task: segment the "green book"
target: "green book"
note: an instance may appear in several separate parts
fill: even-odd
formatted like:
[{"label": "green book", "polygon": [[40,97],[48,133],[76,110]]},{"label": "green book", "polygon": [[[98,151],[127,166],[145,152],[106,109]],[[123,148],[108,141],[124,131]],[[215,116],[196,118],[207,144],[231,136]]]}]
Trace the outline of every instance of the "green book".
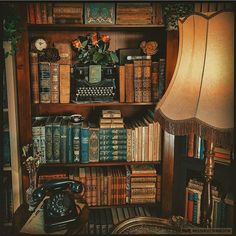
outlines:
[{"label": "green book", "polygon": [[60,146],[61,130],[61,123],[63,118],[61,116],[57,116],[54,120],[52,124],[52,128],[53,146],[53,163],[60,163]]},{"label": "green book", "polygon": [[67,140],[66,138],[67,145],[66,143],[67,149],[66,148],[67,152],[66,150],[67,153],[67,163],[73,163],[73,147],[72,132],[72,124],[69,119],[67,122]]},{"label": "green book", "polygon": [[53,121],[55,118],[56,117],[49,116],[46,121],[45,126],[45,141],[46,157],[46,161],[47,163],[51,163],[53,162],[53,158],[52,139],[53,141],[52,134],[52,125]]},{"label": "green book", "polygon": [[87,163],[89,163],[89,130],[88,123],[84,121],[82,125],[80,133],[81,135],[81,143],[80,141],[81,147],[80,147],[81,149],[81,157],[80,162],[84,164]]},{"label": "green book", "polygon": [[72,135],[73,153],[72,151],[73,155],[72,154],[73,158],[73,162],[80,162],[81,153],[80,142],[80,138],[81,124],[79,123],[72,123]]},{"label": "green book", "polygon": [[97,125],[93,123],[90,123],[89,126],[89,162],[98,162],[99,160],[99,129]]},{"label": "green book", "polygon": [[63,118],[61,122],[60,131],[60,157],[61,163],[66,163],[67,161],[67,127],[68,119],[67,117],[63,117]]}]

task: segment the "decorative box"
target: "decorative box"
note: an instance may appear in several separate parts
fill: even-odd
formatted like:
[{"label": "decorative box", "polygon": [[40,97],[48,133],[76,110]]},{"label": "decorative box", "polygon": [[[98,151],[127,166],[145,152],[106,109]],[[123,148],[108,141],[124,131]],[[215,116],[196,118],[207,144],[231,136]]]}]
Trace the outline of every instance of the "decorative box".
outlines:
[{"label": "decorative box", "polygon": [[85,3],[85,10],[84,14],[85,20],[85,24],[115,24],[115,3],[96,3],[92,2],[94,3]]}]

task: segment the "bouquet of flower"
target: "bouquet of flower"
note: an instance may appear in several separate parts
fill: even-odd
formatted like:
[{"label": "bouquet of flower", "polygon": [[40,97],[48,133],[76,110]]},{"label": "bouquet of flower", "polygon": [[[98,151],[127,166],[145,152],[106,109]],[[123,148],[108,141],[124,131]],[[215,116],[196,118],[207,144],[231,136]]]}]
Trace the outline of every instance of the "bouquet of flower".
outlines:
[{"label": "bouquet of flower", "polygon": [[40,162],[40,152],[36,151],[35,155],[33,155],[33,146],[32,144],[28,144],[22,147],[22,157],[25,159],[23,163],[26,167],[27,171],[29,172],[33,170],[37,170],[39,166]]},{"label": "bouquet of flower", "polygon": [[94,64],[103,65],[114,64],[118,62],[118,58],[115,52],[111,51],[108,50],[110,41],[110,37],[109,36],[104,34],[100,35],[99,33],[95,32],[93,33],[88,34],[85,36],[80,36],[75,40],[72,41],[72,45],[74,50],[76,51],[76,55],[79,62],[85,64]]}]

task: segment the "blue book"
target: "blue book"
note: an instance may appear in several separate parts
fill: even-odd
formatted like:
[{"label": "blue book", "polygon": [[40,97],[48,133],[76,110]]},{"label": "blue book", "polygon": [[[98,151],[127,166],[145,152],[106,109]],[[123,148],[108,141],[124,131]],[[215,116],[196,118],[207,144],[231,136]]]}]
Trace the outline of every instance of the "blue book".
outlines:
[{"label": "blue book", "polygon": [[73,156],[72,154],[73,158],[73,162],[80,162],[81,153],[80,146],[80,138],[81,124],[79,123],[72,123],[72,142],[73,146],[72,150]]},{"label": "blue book", "polygon": [[67,152],[67,163],[73,163],[73,147],[72,132],[72,124],[68,119],[67,124],[67,137],[66,142],[67,142],[66,146]]},{"label": "blue book", "polygon": [[53,122],[52,127],[52,132],[53,142],[52,140],[53,146],[53,163],[60,163],[60,147],[61,131],[61,124],[62,118],[61,116],[57,116]]},{"label": "blue book", "polygon": [[54,118],[54,117],[49,116],[47,119],[46,123],[45,124],[45,140],[46,162],[48,163],[52,163],[53,161],[53,150],[52,139],[53,141],[52,134],[52,125]]},{"label": "blue book", "polygon": [[201,138],[200,149],[200,160],[204,160],[204,155],[205,149],[204,144],[204,140],[205,139]]},{"label": "blue book", "polygon": [[197,224],[198,209],[198,193],[195,193],[194,191],[193,198],[193,219],[192,223]]},{"label": "blue book", "polygon": [[67,120],[68,118],[67,117],[63,117],[60,128],[60,155],[61,163],[67,163],[67,126],[68,120]]},{"label": "blue book", "polygon": [[89,163],[89,129],[88,124],[87,122],[83,122],[81,129],[81,157],[80,162],[84,164],[87,163]]}]

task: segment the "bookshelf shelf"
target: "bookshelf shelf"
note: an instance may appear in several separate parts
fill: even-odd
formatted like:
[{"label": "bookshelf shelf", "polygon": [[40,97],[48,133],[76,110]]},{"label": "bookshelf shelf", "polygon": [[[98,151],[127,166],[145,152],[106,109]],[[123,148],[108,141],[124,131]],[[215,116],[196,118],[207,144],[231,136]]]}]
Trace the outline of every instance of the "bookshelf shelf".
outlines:
[{"label": "bookshelf shelf", "polygon": [[40,168],[45,168],[56,167],[60,168],[61,167],[84,167],[101,166],[126,166],[142,164],[152,164],[156,165],[161,163],[160,161],[146,162],[129,162],[123,161],[125,162],[100,162],[84,164],[78,163],[69,163],[65,164],[59,163],[53,163],[41,164]]},{"label": "bookshelf shelf", "polygon": [[28,30],[33,31],[38,31],[42,30],[47,31],[56,31],[75,30],[82,30],[86,31],[91,30],[98,30],[96,29],[103,30],[129,30],[132,28],[132,29],[141,30],[149,30],[152,28],[158,29],[159,28],[163,28],[166,26],[162,25],[150,24],[146,25],[142,24],[143,25],[137,24],[138,25],[134,24],[130,25],[126,24],[123,25],[119,24],[28,24]]}]

